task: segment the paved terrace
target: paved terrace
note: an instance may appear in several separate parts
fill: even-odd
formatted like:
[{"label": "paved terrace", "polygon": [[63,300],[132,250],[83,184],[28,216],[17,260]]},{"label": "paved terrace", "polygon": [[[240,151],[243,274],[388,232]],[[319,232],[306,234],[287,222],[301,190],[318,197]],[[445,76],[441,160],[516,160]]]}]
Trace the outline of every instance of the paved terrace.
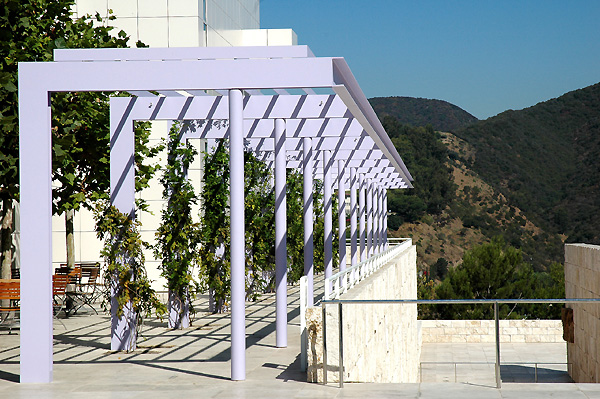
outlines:
[{"label": "paved terrace", "polygon": [[[455,380],[453,366],[424,366],[423,384],[346,384],[342,390],[335,384],[324,386],[305,382],[305,375],[299,371],[299,301],[298,286],[290,287],[288,306],[290,347],[281,349],[275,348],[275,298],[273,294],[263,295],[261,299],[246,305],[247,343],[247,380],[235,382],[230,381],[230,315],[212,315],[207,313],[207,300],[203,297],[198,301],[199,315],[190,329],[173,331],[166,328],[166,323],[155,320],[146,321],[138,350],[133,353],[110,353],[110,321],[108,316],[85,313],[83,308],[77,315],[54,322],[54,382],[47,384],[19,384],[19,335],[0,331],[0,398],[146,398],[292,398],[458,398],[600,398],[600,384],[534,383],[509,383],[505,381],[531,381],[533,374],[531,367],[502,366],[504,382],[501,391],[494,388],[493,366],[458,366],[457,383],[443,382]],[[427,344],[423,349],[422,361],[493,361],[493,346],[481,344]],[[502,361],[565,361],[565,349],[563,344],[502,344]],[[565,380],[564,371],[547,371],[560,380]],[[317,287],[322,290],[322,276],[317,280]]]}]

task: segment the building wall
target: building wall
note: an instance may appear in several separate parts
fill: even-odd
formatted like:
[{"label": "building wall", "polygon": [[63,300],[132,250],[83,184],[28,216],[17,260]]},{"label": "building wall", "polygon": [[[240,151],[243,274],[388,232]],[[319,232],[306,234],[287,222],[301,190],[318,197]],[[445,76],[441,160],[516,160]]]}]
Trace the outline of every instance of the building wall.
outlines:
[{"label": "building wall", "polygon": [[[600,330],[600,304],[593,304],[571,304],[567,306],[573,309],[574,343],[567,343],[567,357],[569,364],[569,374],[574,381],[580,383],[593,383],[600,382],[600,338],[597,334]],[[566,244],[565,249],[565,292],[566,298],[600,298],[600,246],[583,244]]]},{"label": "building wall", "polygon": [[[421,320],[422,343],[495,343],[495,320]],[[561,320],[500,320],[500,343],[533,343],[564,342],[562,324]]]},{"label": "building wall", "polygon": [[[99,14],[104,17],[112,14],[117,18],[109,23],[116,28],[115,34],[122,29],[130,36],[132,45],[139,40],[151,47],[246,46],[288,45],[298,44],[296,34],[290,29],[260,29],[259,0],[76,0],[73,10],[74,17]],[[75,262],[99,261],[102,244],[96,237],[92,211],[82,210],[76,213],[74,221],[75,255]],[[151,213],[138,211],[138,217],[142,224],[141,230],[142,238],[151,244],[155,244],[155,233],[160,224],[161,212],[164,202],[159,178],[160,172],[150,183],[150,187],[137,195],[147,201]],[[64,215],[53,216],[53,267],[66,262],[65,221]],[[201,152],[205,150],[206,141],[198,139],[192,141],[199,153],[187,172],[198,195],[200,192],[203,172]],[[155,259],[151,250],[145,251],[147,275],[153,282],[153,288],[159,291],[164,290],[165,280],[161,277],[158,268],[160,262]],[[168,121],[156,121],[152,123],[150,145],[156,144],[168,134]],[[200,203],[193,210],[194,215],[199,222]],[[158,156],[164,162],[167,155],[163,153]]]},{"label": "building wall", "polygon": [[134,42],[139,40],[151,47],[186,47],[209,46],[229,46],[240,45],[235,36],[230,32],[246,29],[260,29],[259,0],[97,0],[77,0],[73,11],[77,17],[87,14],[93,15],[97,12],[104,17],[109,15],[109,9],[116,18],[111,24],[120,30],[122,29],[130,35]]},{"label": "building wall", "polygon": [[[421,346],[417,320],[417,306],[413,304],[349,304],[344,306],[342,311],[344,376],[344,382],[397,382],[414,383],[418,381],[418,371]],[[416,246],[411,246],[388,264],[341,296],[342,299],[417,299],[416,273]],[[323,382],[323,344],[322,307],[307,308],[308,354],[308,380],[314,382]],[[327,358],[328,382],[338,381],[339,347],[339,315],[337,305],[328,305],[326,316]]]}]

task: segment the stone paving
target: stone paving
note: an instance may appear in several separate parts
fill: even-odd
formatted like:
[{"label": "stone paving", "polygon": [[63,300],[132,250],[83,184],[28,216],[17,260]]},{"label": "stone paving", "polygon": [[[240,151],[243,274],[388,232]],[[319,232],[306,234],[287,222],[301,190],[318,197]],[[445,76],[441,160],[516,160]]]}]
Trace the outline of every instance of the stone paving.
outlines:
[{"label": "stone paving", "polygon": [[[441,382],[453,379],[454,371],[433,370],[433,375],[426,369],[423,382],[419,384],[347,384],[340,390],[335,383],[325,386],[305,382],[306,375],[299,370],[299,330],[298,286],[290,288],[288,311],[290,321],[288,331],[289,347],[275,348],[274,315],[274,294],[263,295],[257,302],[247,303],[247,380],[237,382],[230,381],[229,315],[213,315],[206,312],[206,298],[201,298],[198,307],[200,312],[190,329],[182,330],[168,330],[165,323],[154,319],[145,322],[139,349],[132,353],[114,353],[110,351],[109,316],[82,312],[54,324],[54,381],[49,384],[19,384],[19,330],[10,335],[4,330],[0,331],[0,398],[124,398],[254,398],[447,398],[600,398],[600,384],[546,383],[508,383],[507,379],[526,376],[522,369],[503,369],[504,382],[500,391],[494,388],[493,373],[478,364],[457,372],[457,383]],[[494,361],[494,348],[479,344],[450,344],[433,347],[429,344],[423,347],[422,361]],[[532,347],[502,345],[503,361],[528,361],[536,356],[540,359],[564,359],[564,350],[554,346]]]}]

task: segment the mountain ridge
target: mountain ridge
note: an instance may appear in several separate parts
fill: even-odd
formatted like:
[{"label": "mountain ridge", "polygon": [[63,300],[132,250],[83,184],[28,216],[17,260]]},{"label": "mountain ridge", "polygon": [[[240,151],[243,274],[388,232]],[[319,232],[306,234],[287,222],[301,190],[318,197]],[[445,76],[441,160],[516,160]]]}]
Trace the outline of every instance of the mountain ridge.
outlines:
[{"label": "mountain ridge", "polygon": [[391,97],[376,97],[369,99],[370,103],[377,114],[382,118],[386,116],[391,116],[396,118],[399,122],[416,127],[430,125],[436,130],[441,131],[452,131],[469,125],[479,120],[466,111],[455,105],[443,100],[396,96]]}]

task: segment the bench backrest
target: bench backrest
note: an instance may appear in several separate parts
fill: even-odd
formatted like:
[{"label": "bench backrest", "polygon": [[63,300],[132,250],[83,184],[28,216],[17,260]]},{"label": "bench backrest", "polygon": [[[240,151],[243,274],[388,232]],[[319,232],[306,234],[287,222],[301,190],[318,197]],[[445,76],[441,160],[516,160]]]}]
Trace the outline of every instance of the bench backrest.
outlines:
[{"label": "bench backrest", "polygon": [[20,280],[10,279],[0,279],[0,300],[16,300],[20,299]]}]

